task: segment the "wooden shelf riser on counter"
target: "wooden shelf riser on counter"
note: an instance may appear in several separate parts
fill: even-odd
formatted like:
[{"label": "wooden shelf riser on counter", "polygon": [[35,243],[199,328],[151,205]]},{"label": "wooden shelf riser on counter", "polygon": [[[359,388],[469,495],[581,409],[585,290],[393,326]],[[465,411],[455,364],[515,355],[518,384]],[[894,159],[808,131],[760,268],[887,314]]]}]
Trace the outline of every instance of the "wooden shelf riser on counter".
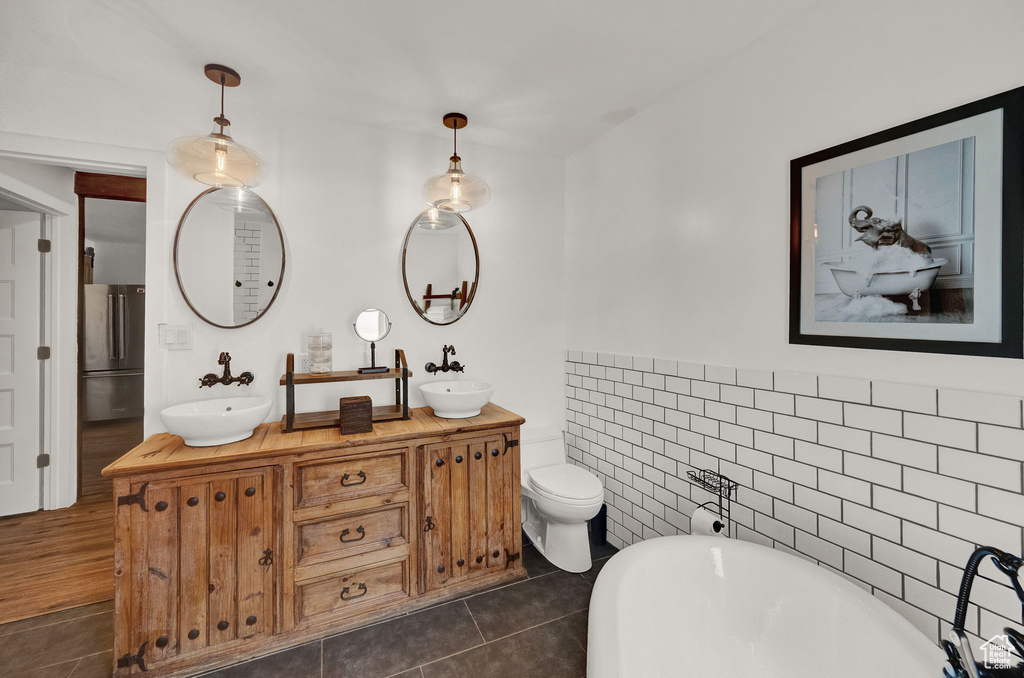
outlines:
[{"label": "wooden shelf riser on counter", "polygon": [[[428,407],[410,411],[410,419],[379,423],[373,433],[342,436],[336,428],[284,433],[278,423],[261,425],[250,440],[212,448],[187,448],[176,435],[157,434],[103,471],[115,477],[115,676],[187,676],[368,624],[526,576],[521,560],[517,439],[522,418],[489,403],[478,417],[461,420],[437,419]],[[481,455],[478,470],[452,462],[459,491],[423,496],[438,482],[430,473],[436,456],[500,448],[499,455]],[[453,537],[424,532],[424,507],[439,508],[438,501],[455,503],[447,514],[461,517]],[[453,561],[476,540],[498,554],[484,569],[461,568]],[[257,506],[268,527],[235,537],[223,528],[247,520]],[[451,578],[430,577],[424,568],[441,563]],[[473,494],[473,477],[491,478],[492,485]],[[262,548],[272,552],[265,567],[252,562]],[[168,573],[153,563],[181,563],[181,570]],[[175,530],[161,528],[173,514]],[[257,615],[244,605],[262,604]],[[487,524],[481,527],[473,516],[485,516]],[[260,596],[237,595],[252,588]]]},{"label": "wooden shelf riser on counter", "polygon": [[412,374],[408,367],[404,351],[396,348],[395,355],[395,367],[383,372],[362,373],[357,370],[347,371],[333,371],[329,373],[295,373],[294,368],[294,354],[289,353],[286,357],[286,371],[278,383],[286,387],[286,413],[281,422],[282,429],[288,433],[298,430],[340,426],[340,414],[336,411],[325,411],[296,414],[295,409],[295,386],[300,385],[387,379],[395,379],[395,404],[391,406],[382,406],[374,407],[372,416],[373,422],[399,419],[408,420],[410,416],[408,405],[408,379]]}]

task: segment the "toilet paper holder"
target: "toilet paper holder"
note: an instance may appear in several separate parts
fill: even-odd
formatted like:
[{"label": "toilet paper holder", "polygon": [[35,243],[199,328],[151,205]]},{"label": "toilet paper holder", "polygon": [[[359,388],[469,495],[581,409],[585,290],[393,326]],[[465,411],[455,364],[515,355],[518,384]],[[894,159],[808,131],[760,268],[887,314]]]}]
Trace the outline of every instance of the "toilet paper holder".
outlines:
[{"label": "toilet paper holder", "polygon": [[712,510],[717,509],[718,516],[726,529],[725,536],[731,536],[731,504],[733,496],[740,484],[719,473],[709,469],[700,469],[696,471],[688,471],[687,475],[691,481],[717,496],[717,500],[706,501],[697,508],[704,508],[711,506]]}]

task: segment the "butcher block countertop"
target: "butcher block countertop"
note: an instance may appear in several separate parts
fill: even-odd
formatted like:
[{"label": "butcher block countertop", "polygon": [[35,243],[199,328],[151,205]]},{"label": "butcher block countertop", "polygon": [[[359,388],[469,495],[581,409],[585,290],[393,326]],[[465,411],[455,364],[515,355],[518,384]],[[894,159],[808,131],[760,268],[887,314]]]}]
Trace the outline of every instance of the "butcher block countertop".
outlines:
[{"label": "butcher block countertop", "polygon": [[323,428],[283,433],[280,422],[260,424],[249,439],[223,445],[207,447],[192,447],[185,445],[181,437],[168,433],[155,434],[104,469],[103,476],[122,476],[143,473],[242,462],[285,454],[297,454],[335,448],[384,444],[418,438],[451,435],[501,427],[522,425],[526,419],[492,403],[487,403],[476,417],[461,419],[443,419],[434,416],[431,407],[410,409],[410,420],[393,420],[374,423],[373,432],[342,436],[337,428]]}]

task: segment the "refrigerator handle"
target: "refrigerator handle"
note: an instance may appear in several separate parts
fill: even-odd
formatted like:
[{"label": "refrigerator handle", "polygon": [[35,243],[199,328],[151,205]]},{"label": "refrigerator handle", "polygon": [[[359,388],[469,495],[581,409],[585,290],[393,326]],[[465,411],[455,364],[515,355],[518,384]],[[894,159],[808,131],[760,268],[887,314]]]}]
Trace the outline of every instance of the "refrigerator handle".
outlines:
[{"label": "refrigerator handle", "polygon": [[112,294],[107,294],[107,338],[109,354],[109,360],[117,360],[114,331],[114,302]]},{"label": "refrigerator handle", "polygon": [[118,298],[118,325],[119,347],[119,359],[126,359],[126,348],[127,344],[126,329],[126,321],[125,317],[126,311],[125,295],[119,293]]}]

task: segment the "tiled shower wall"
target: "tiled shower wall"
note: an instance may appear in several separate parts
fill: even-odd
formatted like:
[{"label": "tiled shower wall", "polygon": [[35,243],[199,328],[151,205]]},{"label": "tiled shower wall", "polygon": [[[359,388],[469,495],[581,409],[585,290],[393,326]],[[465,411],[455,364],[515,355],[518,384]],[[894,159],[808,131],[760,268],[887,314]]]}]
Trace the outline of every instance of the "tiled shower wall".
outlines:
[{"label": "tiled shower wall", "polygon": [[262,228],[260,223],[249,223],[244,221],[237,215],[234,233],[234,276],[235,284],[233,300],[233,316],[235,323],[247,322],[258,316],[261,255],[261,242]]},{"label": "tiled shower wall", "polygon": [[[688,481],[687,470],[713,469],[740,483],[732,513],[734,536],[793,553],[840,573],[889,604],[935,641],[947,636],[964,565],[977,543],[1022,554],[1024,438],[1021,398],[833,376],[739,368],[571,350],[566,361],[567,426],[570,458],[598,474],[606,488],[609,540],[619,548],[650,537],[689,533],[689,514],[713,495]],[[973,589],[967,627],[979,644],[1009,626],[1021,628],[1021,607],[1005,578],[987,563]]]}]

